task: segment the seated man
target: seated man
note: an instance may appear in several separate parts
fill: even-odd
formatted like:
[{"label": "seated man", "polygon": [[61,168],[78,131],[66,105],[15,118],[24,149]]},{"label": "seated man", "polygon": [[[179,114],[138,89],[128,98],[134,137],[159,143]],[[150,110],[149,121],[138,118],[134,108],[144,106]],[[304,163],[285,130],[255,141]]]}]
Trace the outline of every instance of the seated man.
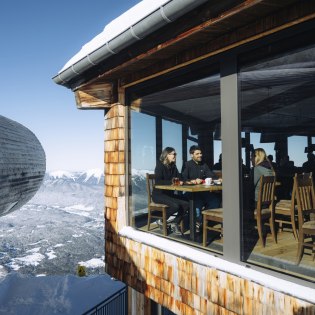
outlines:
[{"label": "seated man", "polygon": [[[199,146],[194,145],[191,146],[189,151],[192,159],[186,163],[183,167],[182,175],[184,182],[189,182],[193,184],[201,184],[205,178],[209,178],[216,179],[216,175],[212,172],[206,163],[202,162],[202,152]],[[219,208],[221,203],[220,197],[216,193],[204,192],[197,192],[196,195],[194,204],[196,213],[196,231],[201,230],[202,218],[201,209],[204,207],[208,209]]]}]

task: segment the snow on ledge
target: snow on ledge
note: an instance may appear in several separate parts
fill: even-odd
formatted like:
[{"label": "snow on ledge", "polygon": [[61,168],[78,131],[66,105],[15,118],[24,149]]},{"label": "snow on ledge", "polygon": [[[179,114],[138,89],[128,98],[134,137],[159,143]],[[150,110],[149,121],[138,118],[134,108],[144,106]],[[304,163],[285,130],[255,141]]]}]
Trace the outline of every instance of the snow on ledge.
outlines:
[{"label": "snow on ledge", "polygon": [[126,226],[119,231],[119,235],[146,245],[154,247],[166,252],[202,265],[220,270],[228,273],[256,283],[279,292],[284,293],[311,303],[315,303],[315,289],[303,286],[262,272],[234,263],[230,262],[218,257],[215,257],[211,255],[183,244],[160,237],[144,232],[140,231],[128,226]]}]

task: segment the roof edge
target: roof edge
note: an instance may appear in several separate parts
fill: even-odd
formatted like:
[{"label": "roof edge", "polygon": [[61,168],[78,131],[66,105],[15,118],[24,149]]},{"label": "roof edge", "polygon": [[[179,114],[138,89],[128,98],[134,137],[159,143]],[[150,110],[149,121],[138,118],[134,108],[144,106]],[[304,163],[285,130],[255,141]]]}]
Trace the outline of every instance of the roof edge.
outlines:
[{"label": "roof edge", "polygon": [[188,12],[208,1],[209,0],[170,0],[162,5],[157,9],[155,9],[148,15],[140,17],[138,21],[130,25],[116,36],[97,47],[92,51],[87,53],[84,57],[65,68],[52,78],[55,83],[70,88],[69,81],[81,76],[86,71],[107,59],[113,55],[118,53],[125,48],[144,38],[165,25],[174,21]]}]

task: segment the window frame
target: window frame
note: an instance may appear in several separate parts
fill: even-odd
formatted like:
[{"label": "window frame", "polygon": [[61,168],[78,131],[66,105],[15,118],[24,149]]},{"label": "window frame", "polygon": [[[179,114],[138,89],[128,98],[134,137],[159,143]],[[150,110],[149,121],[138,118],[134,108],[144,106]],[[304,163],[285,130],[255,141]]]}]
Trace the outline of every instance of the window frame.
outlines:
[{"label": "window frame", "polygon": [[[238,73],[239,58],[241,54],[262,47],[282,41],[289,37],[303,33],[315,29],[315,21],[309,21],[301,25],[297,25],[266,37],[233,49],[226,53],[211,57],[206,60],[200,61],[195,64],[187,66],[176,73],[172,72],[171,76],[177,80],[182,73],[187,73],[195,68],[207,66],[212,70],[214,64],[219,64],[220,84],[222,149],[223,158],[222,163],[223,174],[228,174],[229,178],[224,178],[224,188],[222,196],[222,200],[224,209],[224,242],[222,259],[259,271],[267,275],[286,280],[311,288],[315,288],[315,283],[277,271],[251,264],[242,260],[242,246],[243,242],[242,235],[242,196],[241,171],[241,160],[242,148],[241,141],[240,92]],[[129,88],[126,91],[128,118],[130,123],[130,113],[131,95],[135,94],[138,90],[143,91],[147,85],[151,87],[166,79],[163,77],[155,78]],[[130,174],[130,164],[127,159],[128,164],[126,168],[129,172],[128,178],[131,178]],[[130,128],[127,139],[129,139],[128,148],[130,148]],[[206,253],[211,256],[216,256],[216,254],[210,251]],[[129,214],[130,210],[128,206],[126,210]]]}]

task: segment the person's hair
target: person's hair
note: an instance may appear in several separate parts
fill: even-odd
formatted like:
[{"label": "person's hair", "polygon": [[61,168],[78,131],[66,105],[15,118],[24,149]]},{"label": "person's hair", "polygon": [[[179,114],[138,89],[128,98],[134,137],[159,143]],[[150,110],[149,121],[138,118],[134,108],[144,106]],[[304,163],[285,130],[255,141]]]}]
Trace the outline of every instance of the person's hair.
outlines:
[{"label": "person's hair", "polygon": [[164,164],[168,164],[168,162],[167,155],[172,152],[176,150],[172,147],[165,147],[162,152],[160,156],[160,160],[159,158],[160,162],[162,162]]},{"label": "person's hair", "polygon": [[261,148],[256,148],[254,151],[254,158],[255,166],[256,166],[263,162],[263,161],[267,161],[269,163],[270,167],[273,171],[274,172],[272,165],[266,154],[265,150]]},{"label": "person's hair", "polygon": [[201,148],[197,145],[192,145],[189,150],[190,155],[191,154],[195,154],[193,153],[197,150],[200,150],[201,152]]}]

